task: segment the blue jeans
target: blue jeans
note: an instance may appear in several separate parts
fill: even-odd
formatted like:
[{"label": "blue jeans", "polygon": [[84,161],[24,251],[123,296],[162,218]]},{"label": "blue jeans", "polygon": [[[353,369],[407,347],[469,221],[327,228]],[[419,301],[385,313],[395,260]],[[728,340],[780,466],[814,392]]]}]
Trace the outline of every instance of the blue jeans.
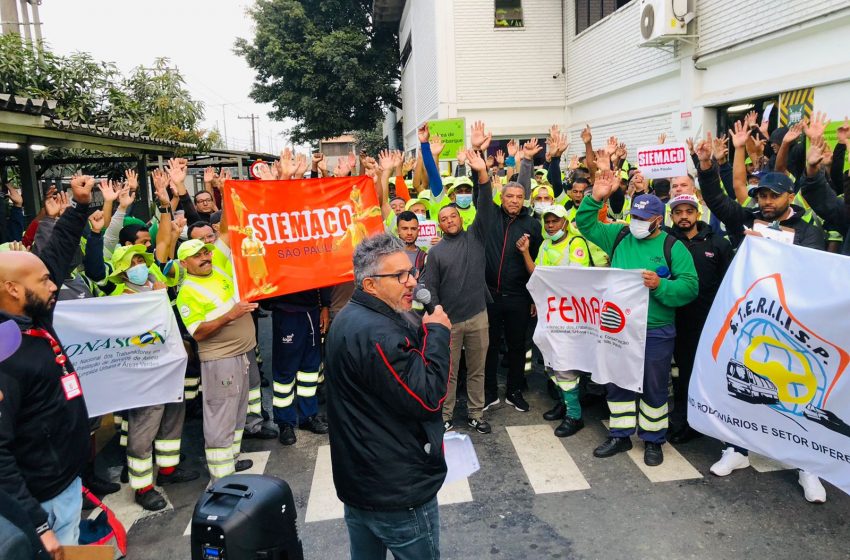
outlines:
[{"label": "blue jeans", "polygon": [[439,517],[437,500],[435,496],[428,502],[418,507],[392,511],[368,511],[345,505],[345,520],[349,531],[351,560],[385,560],[387,550],[391,551],[396,560],[436,560],[440,559],[439,542]]},{"label": "blue jeans", "polygon": [[48,522],[60,543],[64,545],[77,545],[79,540],[79,526],[81,518],[82,500],[82,489],[81,480],[78,476],[57,496],[40,504],[43,509],[48,513]]}]

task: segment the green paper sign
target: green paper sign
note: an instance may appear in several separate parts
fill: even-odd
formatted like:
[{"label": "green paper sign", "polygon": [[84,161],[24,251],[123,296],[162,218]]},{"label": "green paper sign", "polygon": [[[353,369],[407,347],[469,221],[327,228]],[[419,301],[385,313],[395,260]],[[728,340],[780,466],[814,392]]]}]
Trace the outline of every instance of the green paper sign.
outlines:
[{"label": "green paper sign", "polygon": [[[824,138],[827,144],[834,150],[837,143],[837,129],[844,124],[843,118],[840,120],[834,120],[827,125],[824,131]],[[850,151],[845,157],[844,169],[848,169],[848,158],[850,158]],[[806,143],[807,149],[809,145],[809,142],[807,138]]]},{"label": "green paper sign", "polygon": [[465,149],[466,144],[465,139],[465,118],[455,118],[451,119],[438,120],[428,122],[430,135],[436,134],[440,136],[445,145],[444,149],[440,157],[443,160],[456,160],[459,151]]}]

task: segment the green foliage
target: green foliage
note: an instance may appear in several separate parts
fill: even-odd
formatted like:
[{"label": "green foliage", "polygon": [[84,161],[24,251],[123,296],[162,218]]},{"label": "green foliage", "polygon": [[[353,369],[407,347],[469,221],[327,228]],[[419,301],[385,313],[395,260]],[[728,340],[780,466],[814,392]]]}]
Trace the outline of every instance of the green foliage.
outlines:
[{"label": "green foliage", "polygon": [[377,126],[370,130],[360,130],[353,133],[355,140],[355,146],[357,151],[364,151],[371,156],[377,158],[380,150],[387,148],[380,122]]},{"label": "green foliage", "polygon": [[235,49],[257,73],[251,96],[258,103],[271,103],[275,109],[268,115],[276,120],[293,119],[298,123],[289,131],[294,142],[308,142],[336,136],[352,130],[372,130],[383,117],[385,107],[399,103],[397,83],[399,79],[398,40],[393,30],[387,27],[373,27],[371,17],[372,0],[258,0],[248,13],[255,23],[256,30],[252,42],[239,38]]},{"label": "green foliage", "polygon": [[203,103],[192,99],[178,70],[170,67],[168,59],[156,59],[153,68],[138,67],[127,77],[123,76],[114,64],[96,61],[87,53],[75,53],[65,57],[57,55],[43,45],[24,44],[16,34],[0,35],[0,92],[29,97],[57,100],[57,115],[61,118],[107,127],[117,131],[132,132],[157,138],[197,144],[200,151],[221,145],[221,138],[217,131],[207,131],[197,127],[203,116]]}]

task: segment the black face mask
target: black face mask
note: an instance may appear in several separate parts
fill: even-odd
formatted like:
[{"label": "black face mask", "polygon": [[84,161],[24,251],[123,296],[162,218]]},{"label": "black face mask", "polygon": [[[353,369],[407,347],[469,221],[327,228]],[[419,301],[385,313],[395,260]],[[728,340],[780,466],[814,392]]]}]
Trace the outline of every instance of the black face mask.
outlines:
[{"label": "black face mask", "polygon": [[38,298],[35,293],[25,288],[25,298],[24,313],[33,320],[33,322],[37,324],[49,320],[51,314],[52,306],[48,301],[44,301]]}]

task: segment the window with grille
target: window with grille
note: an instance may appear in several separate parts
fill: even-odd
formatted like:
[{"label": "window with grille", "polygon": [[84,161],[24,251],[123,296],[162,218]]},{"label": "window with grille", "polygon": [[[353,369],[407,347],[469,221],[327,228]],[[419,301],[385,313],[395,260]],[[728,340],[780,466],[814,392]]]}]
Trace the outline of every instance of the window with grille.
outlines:
[{"label": "window with grille", "polygon": [[495,17],[494,26],[497,28],[520,28],[524,26],[523,21],[522,0],[495,0]]},{"label": "window with grille", "polygon": [[576,30],[577,35],[589,27],[628,4],[630,0],[575,0]]}]

